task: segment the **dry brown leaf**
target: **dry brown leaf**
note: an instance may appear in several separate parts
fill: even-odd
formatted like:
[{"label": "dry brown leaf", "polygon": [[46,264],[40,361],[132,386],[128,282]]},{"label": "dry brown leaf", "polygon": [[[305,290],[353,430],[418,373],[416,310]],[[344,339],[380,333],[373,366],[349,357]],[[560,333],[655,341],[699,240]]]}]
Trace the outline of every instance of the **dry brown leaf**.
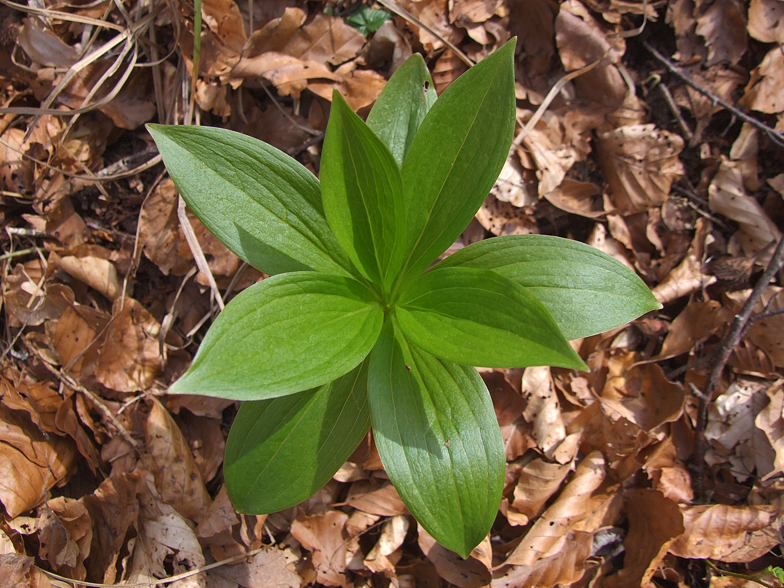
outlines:
[{"label": "dry brown leaf", "polygon": [[207,573],[208,581],[207,585],[223,588],[256,588],[260,586],[266,586],[278,588],[300,588],[303,579],[296,573],[296,563],[300,560],[291,548],[267,547],[247,561],[232,565],[224,566],[211,570]]},{"label": "dry brown leaf", "polygon": [[42,324],[47,320],[59,318],[74,299],[74,295],[71,289],[61,284],[47,284],[44,278],[45,272],[40,260],[23,264],[17,264],[10,273],[3,281],[3,301],[13,327],[21,324],[36,326]]},{"label": "dry brown leaf", "polygon": [[342,19],[319,12],[312,21],[301,28],[292,36],[281,52],[285,53],[304,61],[311,61],[338,66],[356,57],[366,41],[364,36],[352,27],[344,23]]},{"label": "dry brown leaf", "polygon": [[764,113],[775,114],[784,111],[784,62],[784,50],[780,47],[776,47],[767,53],[758,67],[753,70],[744,95],[739,102],[740,106]]},{"label": "dry brown leaf", "polygon": [[221,560],[245,552],[246,548],[234,539],[231,528],[240,523],[240,519],[229,499],[226,485],[224,484],[208,508],[203,518],[196,528],[196,534],[204,548],[209,546],[216,560]]},{"label": "dry brown leaf", "polygon": [[101,463],[101,459],[94,443],[94,439],[96,435],[94,430],[92,436],[88,434],[80,421],[77,411],[77,404],[80,397],[73,393],[67,393],[61,403],[55,415],[55,425],[58,431],[68,435],[73,439],[75,443],[80,455],[86,459],[88,464],[93,471],[97,471],[100,467]]},{"label": "dry brown leaf", "polygon": [[669,552],[680,557],[694,559],[713,559],[726,562],[749,562],[762,556],[779,543],[775,508],[768,506],[733,506],[719,504],[687,507],[682,509],[685,531],[669,545]]},{"label": "dry brown leaf", "polygon": [[[740,230],[732,237],[737,240],[746,256],[751,257],[781,238],[782,233],[755,198],[747,195],[744,187],[743,176],[743,165],[739,162],[733,162],[724,159],[709,187],[709,205],[712,212],[720,214],[740,224]],[[760,264],[766,265],[770,259],[773,250],[760,254],[757,259]]]},{"label": "dry brown leaf", "polygon": [[65,370],[78,376],[86,372],[92,373],[98,355],[99,337],[110,319],[108,314],[88,306],[80,305],[73,305],[68,307],[59,320],[53,338],[53,344],[60,360],[60,364]]},{"label": "dry brown leaf", "polygon": [[679,136],[664,130],[657,129],[651,124],[620,127],[600,134],[597,149],[600,165],[607,179],[616,214],[627,215],[641,212],[662,205],[667,197],[672,183],[683,174],[683,167],[678,157],[684,146],[684,142]]},{"label": "dry brown leaf", "polygon": [[333,93],[333,89],[337,89],[352,109],[356,111],[364,108],[372,104],[386,85],[386,81],[381,75],[374,71],[356,69],[356,62],[348,62],[334,72],[333,83],[312,82],[307,86],[310,91],[324,99],[331,101]]},{"label": "dry brown leaf", "polygon": [[648,585],[654,573],[661,564],[666,554],[668,543],[684,531],[683,518],[677,505],[665,497],[658,491],[645,489],[637,489],[626,492],[625,499],[629,523],[629,529],[624,541],[626,553],[635,555],[624,560],[624,567],[616,574],[604,578],[604,585],[610,588],[635,588]]},{"label": "dry brown leaf", "polygon": [[80,499],[88,511],[93,524],[93,538],[89,557],[85,561],[89,578],[99,578],[103,583],[114,584],[116,577],[116,563],[120,552],[124,545],[127,531],[136,521],[139,511],[138,496],[141,478],[138,473],[130,475],[122,474],[105,479],[94,493]]},{"label": "dry brown leaf", "polygon": [[520,395],[505,379],[500,370],[481,374],[490,393],[493,402],[496,415],[501,430],[507,461],[513,461],[525,453],[529,449],[537,446],[531,435],[531,426],[525,420],[522,415],[525,406],[525,402]]},{"label": "dry brown leaf", "polygon": [[671,322],[667,336],[664,341],[658,359],[664,359],[673,357],[689,351],[728,324],[732,318],[732,313],[715,300],[709,300],[703,302],[695,301],[688,304],[678,316]]},{"label": "dry brown leaf", "polygon": [[457,46],[463,39],[466,33],[463,29],[455,27],[449,20],[448,7],[448,0],[400,0],[397,5],[411,13],[420,21],[427,25],[431,30],[435,31],[436,35],[431,34],[430,32],[411,23],[407,23],[408,27],[414,30],[428,54],[445,46],[443,38]]},{"label": "dry brown leaf", "polygon": [[153,193],[146,199],[141,208],[138,231],[140,248],[149,259],[158,266],[164,275],[184,275],[192,265],[190,258],[183,258],[178,254],[182,246],[177,215],[178,193],[173,181],[169,177],[158,185]]},{"label": "dry brown leaf", "polygon": [[556,207],[566,212],[593,219],[604,216],[605,212],[601,191],[597,185],[592,183],[573,180],[567,178],[563,180],[557,188],[543,195],[543,197]]},{"label": "dry brown leaf", "polygon": [[244,55],[231,71],[231,78],[246,78],[263,77],[273,83],[281,95],[298,98],[303,90],[307,88],[311,80],[321,78],[332,80],[338,79],[324,63],[303,61],[284,53],[271,51],[257,55],[250,54]]},{"label": "dry brown leaf", "polygon": [[525,368],[522,381],[522,394],[527,404],[523,413],[525,420],[533,425],[532,435],[538,446],[546,455],[551,456],[556,447],[566,438],[566,432],[559,406],[558,398],[553,386],[549,366]]},{"label": "dry brown leaf", "polygon": [[492,193],[486,199],[476,214],[476,218],[484,228],[497,235],[532,234],[538,231],[536,221],[522,210],[507,202],[499,201]]},{"label": "dry brown leaf", "polygon": [[[402,515],[397,515],[389,519],[383,524],[380,536],[376,544],[364,559],[364,565],[374,573],[395,572],[395,566],[389,558],[400,548],[404,541],[409,527],[409,521],[407,517]],[[396,557],[392,559],[399,560],[399,551]]]},{"label": "dry brown leaf", "polygon": [[55,497],[47,502],[46,506],[42,508],[38,523],[40,548],[40,556],[47,560],[52,570],[61,575],[83,581],[86,576],[84,561],[89,554],[93,535],[91,518],[85,506],[77,500],[63,497]]},{"label": "dry brown leaf", "polygon": [[775,453],[773,470],[765,477],[769,478],[784,471],[784,387],[781,379],[767,388],[765,392],[769,399],[768,405],[760,411],[755,420],[755,424],[767,437],[769,442]]},{"label": "dry brown leaf", "polygon": [[421,525],[418,525],[418,545],[426,557],[430,560],[441,577],[449,583],[462,588],[479,588],[489,585],[491,574],[487,566],[478,559],[472,556],[464,559],[452,551],[445,548],[434,540]]},{"label": "dry brown leaf", "polygon": [[207,492],[199,469],[192,455],[188,442],[169,413],[157,400],[151,399],[152,407],[145,426],[145,434],[148,452],[152,462],[152,470],[157,488],[164,502],[171,505],[183,516],[197,523],[205,516],[211,500]]},{"label": "dry brown leaf", "polygon": [[745,9],[743,5],[735,0],[717,0],[706,11],[697,18],[696,33],[705,38],[708,49],[708,60],[705,66],[709,67],[719,62],[727,62],[733,65],[738,63],[746,50],[747,44]]},{"label": "dry brown leaf", "polygon": [[100,349],[98,365],[95,370],[95,375],[99,382],[112,389],[123,392],[132,392],[148,389],[160,371],[161,359],[159,341],[160,325],[150,313],[137,301],[128,297],[116,301],[113,307],[113,319],[106,330],[105,343]]},{"label": "dry brown leaf", "polygon": [[318,582],[328,586],[343,586],[346,580],[345,575],[347,560],[348,539],[345,527],[349,517],[345,513],[334,510],[329,510],[321,515],[307,516],[300,511],[291,526],[291,534],[300,542],[303,547],[312,553],[312,562],[317,574]]},{"label": "dry brown leaf", "polygon": [[775,453],[763,431],[754,424],[757,416],[768,403],[768,398],[765,392],[768,384],[754,379],[740,377],[710,404],[708,422],[705,431],[705,438],[712,444],[705,457],[709,465],[729,462],[731,472],[739,482],[743,482],[755,471],[757,476],[764,477],[773,470]]},{"label": "dry brown leaf", "polygon": [[594,451],[583,459],[576,468],[574,476],[554,502],[533,525],[521,542],[508,557],[503,565],[533,566],[538,560],[560,552],[568,545],[568,535],[574,524],[586,518],[592,510],[588,507],[592,493],[598,488],[605,478],[605,462],[599,451]]},{"label": "dry brown leaf", "polygon": [[389,481],[378,478],[373,478],[369,480],[359,480],[353,483],[346,499],[347,504],[366,513],[382,516],[394,516],[408,513],[408,511],[394,486]]},{"label": "dry brown leaf", "polygon": [[765,43],[777,43],[780,45],[784,44],[784,4],[779,0],[751,0],[748,12],[748,33],[756,39]]},{"label": "dry brown leaf", "polygon": [[510,519],[510,524],[524,525],[539,515],[547,502],[558,490],[568,474],[574,468],[572,463],[563,464],[557,463],[551,463],[541,458],[536,458],[522,467],[518,482],[514,489],[514,500],[508,507],[521,515],[514,524]]},{"label": "dry brown leaf", "polygon": [[578,581],[586,570],[586,560],[592,555],[593,539],[593,533],[569,530],[565,537],[566,545],[560,552],[540,558],[531,566],[522,565],[503,568],[495,573],[490,588],[549,588],[556,585],[569,585]]},{"label": "dry brown leaf", "polygon": [[716,281],[716,277],[704,273],[703,266],[706,242],[711,230],[711,224],[707,219],[701,218],[697,220],[697,228],[691,245],[686,255],[679,265],[674,269],[656,286],[651,290],[659,303],[666,304],[708,286]]},{"label": "dry brown leaf", "polygon": [[577,70],[599,61],[599,65],[575,79],[574,83],[580,97],[610,108],[617,108],[623,105],[627,92],[627,86],[616,66],[625,52],[625,45],[622,38],[616,36],[612,42],[600,25],[583,4],[576,0],[568,0],[560,5],[560,10],[555,20],[556,41],[563,66],[567,72]]},{"label": "dry brown leaf", "polygon": [[24,454],[13,447],[0,442],[0,499],[9,517],[13,518],[30,509],[43,500],[47,488],[50,477],[47,471],[34,464],[26,458]]}]

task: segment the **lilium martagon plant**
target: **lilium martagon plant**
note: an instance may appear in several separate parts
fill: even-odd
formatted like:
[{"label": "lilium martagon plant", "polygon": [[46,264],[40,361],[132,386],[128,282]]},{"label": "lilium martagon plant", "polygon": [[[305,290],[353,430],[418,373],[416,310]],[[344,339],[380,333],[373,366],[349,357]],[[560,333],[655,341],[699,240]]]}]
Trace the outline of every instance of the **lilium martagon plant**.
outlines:
[{"label": "lilium martagon plant", "polygon": [[227,442],[223,469],[229,496],[237,511],[259,514],[282,510],[305,500],[329,481],[371,429],[385,470],[411,513],[438,542],[466,558],[489,532],[499,507],[505,474],[504,446],[488,390],[473,366],[504,368],[546,365],[582,370],[588,368],[567,341],[612,329],[660,306],[642,281],[622,264],[590,246],[555,237],[535,235],[495,237],[473,244],[429,268],[464,230],[493,186],[507,158],[514,134],[514,39],[455,80],[438,99],[422,57],[414,54],[392,76],[364,123],[335,91],[323,148],[320,180],[294,159],[261,141],[218,128],[148,125],[169,172],[188,205],[211,232],[243,260],[271,276],[239,293],[212,324],[187,372],[168,391],[243,400]]}]

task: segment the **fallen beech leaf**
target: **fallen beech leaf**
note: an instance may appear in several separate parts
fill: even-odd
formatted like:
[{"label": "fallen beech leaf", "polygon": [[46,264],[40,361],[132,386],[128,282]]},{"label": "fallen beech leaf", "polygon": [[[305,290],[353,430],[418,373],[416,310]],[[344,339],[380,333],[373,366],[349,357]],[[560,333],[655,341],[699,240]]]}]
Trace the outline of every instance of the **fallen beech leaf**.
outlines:
[{"label": "fallen beech leaf", "polygon": [[344,23],[341,18],[327,15],[322,12],[317,14],[314,19],[296,32],[281,51],[303,61],[311,61],[338,66],[356,57],[366,41],[364,36],[354,28]]},{"label": "fallen beech leaf", "polygon": [[758,476],[766,476],[774,469],[775,453],[763,431],[755,425],[755,418],[769,402],[764,390],[769,386],[757,380],[740,377],[710,404],[708,422],[705,432],[705,438],[711,442],[711,447],[706,455],[706,460],[709,465],[730,461],[730,471],[740,483],[754,473]]},{"label": "fallen beech leaf", "polygon": [[35,561],[34,558],[23,555],[13,554],[4,554],[0,555],[0,584],[7,586],[22,586],[29,585],[27,577],[31,567]]},{"label": "fallen beech leaf", "polygon": [[434,540],[421,525],[418,525],[418,543],[421,550],[432,563],[442,578],[448,582],[460,588],[480,588],[488,585],[492,574],[486,565],[472,556],[464,559],[454,552],[445,548]]},{"label": "fallen beech leaf", "polygon": [[719,302],[714,300],[708,300],[703,302],[697,301],[688,304],[683,310],[672,322],[657,359],[663,359],[670,358],[689,351],[715,333],[731,321],[732,313]]},{"label": "fallen beech leaf", "polygon": [[409,521],[407,517],[402,515],[397,515],[387,520],[382,527],[382,531],[376,544],[364,559],[364,565],[374,573],[394,572],[395,568],[388,558],[391,555],[400,548],[404,541],[409,527]]},{"label": "fallen beech leaf", "polygon": [[40,556],[48,561],[55,573],[79,580],[83,580],[87,577],[84,561],[89,554],[93,535],[91,518],[84,505],[76,500],[63,497],[57,497],[48,501],[39,518],[39,540],[41,549]]},{"label": "fallen beech leaf", "polygon": [[130,526],[135,523],[139,512],[138,496],[141,478],[138,472],[131,475],[122,474],[105,479],[93,494],[85,496],[80,499],[88,511],[93,524],[93,538],[89,557],[85,561],[89,576],[108,584],[114,584],[116,577],[116,569],[115,564],[125,543],[126,534]]},{"label": "fallen beech leaf", "polygon": [[296,564],[299,559],[291,548],[265,547],[261,552],[256,554],[249,560],[237,564],[224,566],[211,570],[207,573],[208,581],[207,585],[223,588],[256,588],[260,586],[265,586],[277,588],[300,588],[303,580],[296,572]]},{"label": "fallen beech leaf", "polygon": [[750,79],[746,87],[744,96],[739,100],[739,105],[764,113],[775,114],[784,111],[783,87],[784,83],[784,52],[779,46],[770,50],[765,56],[759,66],[752,71]]},{"label": "fallen beech leaf", "polygon": [[61,284],[46,284],[43,278],[44,270],[39,261],[35,262],[26,264],[17,264],[10,273],[3,281],[3,301],[9,318],[19,324],[34,326],[42,324],[47,320],[59,318],[74,300],[74,295],[71,289]]},{"label": "fallen beech leaf", "polygon": [[745,10],[741,3],[734,0],[718,0],[697,18],[696,33],[705,38],[708,49],[708,61],[704,66],[708,67],[721,62],[727,62],[733,65],[738,63],[746,50],[747,44]]},{"label": "fallen beech leaf", "polygon": [[374,103],[380,93],[386,85],[386,80],[377,72],[370,70],[356,70],[356,62],[350,62],[334,71],[335,83],[312,82],[307,86],[310,91],[324,99],[331,101],[333,89],[337,89],[352,109],[356,111],[364,108]]},{"label": "fallen beech leaf", "polygon": [[184,275],[193,263],[188,259],[183,259],[179,254],[181,243],[177,213],[178,199],[178,193],[172,180],[168,177],[158,185],[153,193],[146,199],[141,208],[138,231],[139,237],[139,244],[146,257],[157,265],[164,275]]},{"label": "fallen beech leaf", "polygon": [[774,469],[767,474],[766,478],[770,478],[784,471],[784,388],[782,380],[779,380],[767,388],[765,392],[769,399],[768,405],[760,411],[755,420],[755,425],[764,432],[775,452]]},{"label": "fallen beech leaf", "polygon": [[149,388],[160,371],[161,359],[158,338],[160,331],[160,326],[153,316],[137,301],[128,297],[117,300],[113,308],[113,319],[106,330],[105,343],[100,350],[98,364],[95,370],[95,375],[99,382],[112,389],[124,392],[133,392]]},{"label": "fallen beech leaf", "polygon": [[557,395],[553,387],[549,367],[529,367],[525,369],[522,381],[522,394],[527,403],[523,413],[525,420],[533,425],[532,435],[538,446],[546,455],[551,456],[553,451],[567,435],[559,406]]},{"label": "fallen beech leaf", "polygon": [[[724,215],[740,225],[740,230],[736,235],[745,255],[749,257],[756,254],[781,238],[782,233],[754,197],[747,196],[743,183],[742,163],[723,160],[719,169],[709,187],[709,205],[712,212]],[[773,249],[759,255],[757,262],[764,266],[769,262]]]},{"label": "fallen beech leaf", "polygon": [[387,480],[375,478],[369,480],[359,480],[353,483],[346,499],[347,504],[366,513],[383,516],[394,516],[408,513],[408,511],[394,486]]},{"label": "fallen beech leaf", "polygon": [[559,552],[566,548],[570,531],[574,524],[586,518],[590,513],[589,505],[592,493],[598,488],[605,478],[605,463],[603,457],[597,450],[584,457],[577,467],[574,476],[553,503],[534,524],[518,545],[507,558],[503,565],[532,566],[539,560]]},{"label": "fallen beech leaf", "polygon": [[58,321],[53,340],[53,344],[63,368],[73,374],[80,376],[86,371],[92,372],[97,359],[100,343],[98,339],[111,317],[106,313],[88,306],[80,305],[73,305],[68,307]]},{"label": "fallen beech leaf", "polygon": [[521,468],[519,480],[514,490],[514,500],[509,506],[526,517],[527,521],[515,524],[526,524],[540,514],[548,500],[557,492],[566,477],[573,467],[572,463],[563,464],[549,462],[541,458],[536,458]]},{"label": "fallen beech leaf", "polygon": [[0,499],[9,517],[13,518],[37,505],[44,498],[47,485],[48,472],[27,459],[24,454],[13,447],[4,443],[0,443]]},{"label": "fallen beech leaf", "polygon": [[74,278],[86,284],[100,293],[112,302],[122,293],[122,283],[112,262],[106,259],[92,256],[77,257],[67,256],[60,259],[61,268]]},{"label": "fallen beech leaf", "polygon": [[687,507],[682,509],[685,531],[669,545],[669,552],[680,557],[695,559],[713,559],[726,562],[749,562],[764,555],[779,543],[778,533],[775,527],[776,509],[771,506],[731,506],[720,504]]},{"label": "fallen beech leaf", "polygon": [[593,533],[569,530],[565,536],[565,545],[561,551],[538,559],[532,566],[516,565],[508,568],[504,567],[495,573],[490,588],[550,588],[557,585],[570,585],[578,581],[586,570],[586,559],[591,556],[593,544]]},{"label": "fallen beech leaf", "polygon": [[683,174],[683,167],[678,157],[684,146],[683,140],[678,136],[667,131],[658,129],[652,124],[624,126],[600,134],[597,149],[600,165],[608,181],[610,194],[617,214],[628,215],[660,206],[664,203],[670,191],[671,184]]},{"label": "fallen beech leaf", "polygon": [[748,25],[747,27],[749,35],[764,43],[777,43],[780,45],[784,45],[784,5],[778,0],[751,0],[748,12]]},{"label": "fallen beech leaf", "polygon": [[492,193],[486,199],[476,214],[476,218],[484,228],[496,235],[508,235],[537,233],[536,221],[520,209],[507,202],[499,201]]},{"label": "fallen beech leaf", "polygon": [[554,206],[569,213],[593,219],[605,215],[603,200],[600,189],[596,184],[568,179],[564,179],[558,187],[551,191],[543,194],[544,198]]},{"label": "fallen beech leaf", "polygon": [[187,441],[172,418],[161,404],[155,399],[151,399],[152,407],[145,426],[145,434],[148,452],[151,457],[156,486],[164,502],[171,505],[183,516],[198,523],[204,516],[211,501],[205,487],[198,467],[195,462]]},{"label": "fallen beech leaf", "polygon": [[233,526],[239,524],[240,520],[229,499],[226,487],[224,483],[217,495],[208,508],[204,517],[196,528],[196,534],[203,546],[209,546],[216,560],[221,560],[244,552],[245,548],[233,538],[231,530]]},{"label": "fallen beech leaf", "polygon": [[683,518],[677,505],[666,498],[658,491],[646,489],[637,489],[626,492],[625,499],[629,523],[629,530],[623,541],[626,552],[635,556],[631,558],[625,558],[623,568],[616,574],[604,578],[604,584],[609,588],[635,588],[648,585],[654,573],[660,566],[667,552],[667,544],[684,531]]},{"label": "fallen beech leaf", "polygon": [[697,228],[692,243],[686,255],[679,265],[669,273],[665,279],[652,289],[652,293],[660,303],[666,304],[679,298],[690,294],[715,282],[716,278],[703,272],[703,257],[707,238],[710,233],[711,225],[706,219],[700,218],[696,222]]},{"label": "fallen beech leaf", "polygon": [[349,516],[342,512],[334,510],[329,510],[323,514],[311,516],[306,516],[300,511],[291,526],[291,535],[300,542],[305,549],[312,552],[312,562],[317,574],[318,582],[328,586],[343,586],[345,581],[347,541],[345,527]]},{"label": "fallen beech leaf", "polygon": [[200,417],[185,411],[179,415],[177,421],[181,430],[185,437],[188,445],[192,450],[194,461],[199,469],[201,477],[205,484],[213,480],[223,463],[225,444],[225,438],[221,426],[221,420],[213,418]]},{"label": "fallen beech leaf", "polygon": [[506,380],[501,371],[494,371],[481,374],[491,395],[496,415],[501,431],[505,449],[506,461],[513,461],[525,453],[529,449],[537,446],[531,434],[531,425],[525,421],[522,414],[526,404],[522,397]]},{"label": "fallen beech leaf", "polygon": [[251,56],[243,56],[231,71],[230,76],[236,78],[246,78],[263,77],[273,83],[282,96],[290,95],[294,98],[298,98],[303,90],[307,88],[310,80],[320,78],[336,81],[336,77],[326,64],[310,61],[304,61],[284,53],[270,51],[259,55]]},{"label": "fallen beech leaf", "polygon": [[451,24],[448,17],[449,13],[447,0],[402,0],[396,3],[402,8],[412,14],[421,22],[428,26],[430,30],[434,31],[435,35],[423,28],[409,23],[409,28],[413,29],[418,36],[420,42],[428,54],[445,46],[444,39],[455,45],[459,45],[465,35],[465,31]]}]

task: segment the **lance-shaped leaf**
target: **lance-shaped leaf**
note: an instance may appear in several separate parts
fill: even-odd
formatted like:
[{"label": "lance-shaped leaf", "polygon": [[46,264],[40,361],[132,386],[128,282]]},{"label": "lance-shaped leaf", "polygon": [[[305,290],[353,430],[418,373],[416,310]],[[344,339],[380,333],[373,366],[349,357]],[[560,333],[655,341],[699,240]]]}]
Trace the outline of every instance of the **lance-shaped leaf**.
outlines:
[{"label": "lance-shaped leaf", "polygon": [[647,312],[662,308],[643,281],[625,265],[595,248],[585,244],[557,237],[538,235],[517,235],[489,239],[470,245],[439,263],[438,268],[453,267],[467,267],[491,270],[523,286],[541,301],[568,339],[575,339],[600,333],[624,324]]},{"label": "lance-shaped leaf", "polygon": [[346,253],[363,275],[376,284],[388,286],[398,273],[405,254],[405,214],[402,182],[399,168],[386,146],[351,109],[339,93],[335,91],[325,139],[321,163],[322,195],[325,214],[330,227]]},{"label": "lance-shaped leaf", "polygon": [[246,289],[230,302],[212,325],[200,346],[189,370],[168,389],[170,393],[201,394],[239,400],[261,400],[300,392],[329,382],[356,367],[370,352],[379,334],[383,320],[383,311],[368,289],[351,278],[324,275],[313,272],[294,272],[269,278]]},{"label": "lance-shaped leaf", "polygon": [[348,274],[351,266],[331,232],[323,214],[318,179],[300,163],[277,149],[250,137],[224,129],[205,127],[148,125],[148,129],[155,140],[168,171],[186,202],[206,227],[235,254],[255,267],[269,274],[311,269],[330,274]]},{"label": "lance-shaped leaf", "polygon": [[398,165],[402,166],[414,137],[426,115],[437,99],[435,88],[429,72],[421,55],[417,53],[408,58],[393,74],[377,99],[367,118],[367,124],[388,147]]},{"label": "lance-shaped leaf", "polygon": [[365,437],[370,426],[370,415],[367,392],[367,359],[362,365],[334,381],[314,390],[275,399],[242,403],[227,441],[224,464],[224,474],[230,499],[237,510],[244,513],[261,514],[280,511],[304,501],[326,484]]},{"label": "lance-shaped leaf", "polygon": [[419,347],[441,358],[467,365],[502,368],[548,365],[587,370],[586,366],[569,344],[546,309],[536,297],[514,282],[490,270],[457,267],[430,270],[413,282],[401,295],[396,311],[397,320],[407,339]]},{"label": "lance-shaped leaf", "polygon": [[497,513],[504,481],[504,451],[502,439],[488,391],[475,369],[442,360],[408,343],[400,331],[388,320],[371,355],[368,385],[374,438],[386,471],[408,508],[427,531],[441,544],[465,557],[489,532]]},{"label": "lance-shaped leaf", "polygon": [[406,200],[409,256],[404,267],[405,275],[415,275],[421,272],[458,237],[476,213],[495,182],[506,160],[512,140],[515,112],[513,58],[515,42],[513,39],[454,81],[435,102],[416,134],[402,168]]}]

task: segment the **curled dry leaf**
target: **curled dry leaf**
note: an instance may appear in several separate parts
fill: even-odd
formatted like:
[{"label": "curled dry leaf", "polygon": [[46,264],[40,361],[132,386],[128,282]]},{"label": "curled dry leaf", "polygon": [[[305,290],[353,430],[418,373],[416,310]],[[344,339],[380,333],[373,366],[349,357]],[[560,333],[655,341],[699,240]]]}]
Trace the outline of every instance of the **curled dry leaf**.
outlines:
[{"label": "curled dry leaf", "polygon": [[723,61],[733,65],[737,64],[746,51],[747,45],[745,7],[735,0],[718,0],[697,18],[696,33],[704,38],[708,49],[708,59],[706,68]]},{"label": "curled dry leaf", "polygon": [[184,275],[193,263],[188,259],[183,259],[179,254],[182,245],[178,229],[179,225],[177,216],[178,194],[173,181],[168,177],[158,185],[153,193],[146,199],[141,208],[138,231],[140,248],[148,259],[155,263],[164,274]]},{"label": "curled dry leaf", "polygon": [[396,4],[410,13],[436,33],[436,36],[423,28],[408,22],[407,25],[414,30],[428,54],[445,46],[443,38],[455,45],[459,44],[464,37],[466,31],[451,24],[449,20],[448,0],[402,0]]},{"label": "curled dry leaf", "polygon": [[510,517],[510,524],[519,525],[525,525],[541,513],[546,503],[558,490],[568,474],[574,468],[572,463],[562,464],[549,462],[542,458],[536,458],[521,468],[518,482],[514,489],[514,500],[509,506],[509,510],[513,510],[520,514],[513,523]]},{"label": "curled dry leaf", "polygon": [[667,336],[664,341],[658,359],[664,359],[673,357],[689,351],[715,333],[731,321],[732,313],[719,302],[714,300],[709,300],[702,302],[696,301],[689,304],[682,311],[671,323]]},{"label": "curled dry leaf", "polygon": [[330,510],[322,514],[309,516],[300,511],[291,526],[291,535],[300,542],[303,547],[312,553],[312,562],[317,574],[318,582],[328,586],[345,586],[345,576],[347,560],[347,551],[349,544],[345,526],[349,517],[345,513],[334,510]]},{"label": "curled dry leaf", "polygon": [[603,457],[597,450],[585,457],[577,467],[574,476],[554,502],[534,524],[519,544],[508,557],[503,565],[532,566],[540,559],[556,554],[564,549],[568,543],[569,532],[576,523],[586,518],[592,510],[589,506],[592,493],[598,488],[605,478],[605,463]]},{"label": "curled dry leaf", "polygon": [[[402,515],[397,515],[387,520],[382,527],[382,531],[376,544],[364,559],[364,565],[374,573],[395,572],[395,564],[401,554],[398,552],[396,557],[393,556],[403,543],[409,528],[409,521],[407,517]],[[389,560],[391,556],[395,561]]]},{"label": "curled dry leaf", "polygon": [[421,550],[434,566],[440,576],[449,583],[462,588],[479,588],[487,586],[492,577],[487,565],[472,555],[465,560],[454,552],[445,548],[434,540],[421,525],[418,525],[418,543]]},{"label": "curled dry leaf", "polygon": [[600,134],[597,149],[600,165],[608,181],[610,194],[615,208],[614,212],[624,215],[645,211],[663,204],[669,193],[672,183],[683,174],[683,167],[678,157],[684,146],[683,140],[678,136],[667,131],[658,129],[652,124],[624,126]]},{"label": "curled dry leaf", "polygon": [[764,43],[777,43],[784,46],[784,5],[778,0],[751,0],[748,12],[748,25],[747,27],[749,35]]},{"label": "curled dry leaf", "polygon": [[563,549],[558,552],[542,557],[531,566],[514,566],[496,571],[490,588],[550,588],[557,585],[569,585],[578,581],[584,574],[586,567],[586,560],[592,555],[593,539],[593,533],[573,530],[569,530],[565,536],[566,543]]},{"label": "curled dry leaf", "polygon": [[100,293],[112,302],[122,293],[122,282],[113,263],[107,259],[89,255],[80,257],[72,256],[67,256],[60,259],[60,267],[75,279],[79,280]]},{"label": "curled dry leaf", "polygon": [[531,434],[531,427],[522,416],[526,403],[518,392],[506,381],[502,372],[498,371],[494,371],[481,374],[488,388],[493,402],[496,415],[501,430],[507,461],[513,461],[525,453],[529,449],[537,446]]},{"label": "curled dry leaf", "polygon": [[732,506],[720,504],[687,507],[682,510],[685,532],[669,545],[669,552],[680,557],[695,559],[713,559],[726,562],[749,562],[762,556],[779,543],[777,525],[776,508],[769,506]]},{"label": "curled dry leaf", "polygon": [[151,466],[157,488],[164,502],[171,505],[183,516],[198,523],[204,517],[211,501],[204,485],[200,471],[196,464],[186,439],[169,413],[156,399],[151,399],[152,407],[145,426],[145,433],[148,452],[152,462]]},{"label": "curled dry leaf", "polygon": [[44,280],[45,271],[40,260],[36,260],[25,264],[17,264],[4,280],[3,301],[12,326],[20,324],[35,326],[43,324],[46,320],[59,318],[74,299],[74,295],[71,289],[62,284],[48,283]]},{"label": "curled dry leaf", "polygon": [[85,506],[77,500],[63,497],[55,497],[47,502],[46,506],[42,508],[38,524],[39,532],[40,556],[47,560],[53,571],[61,575],[83,581],[86,576],[84,561],[89,554],[93,535],[91,518]]},{"label": "curled dry leaf", "polygon": [[204,548],[209,546],[214,557],[219,561],[243,553],[246,549],[232,537],[232,528],[240,523],[240,519],[229,499],[226,485],[224,484],[208,508],[203,518],[196,528],[196,534]]},{"label": "curled dry leaf", "polygon": [[160,325],[150,313],[137,301],[128,297],[116,301],[113,307],[113,319],[106,330],[105,343],[100,349],[98,365],[95,370],[97,380],[109,388],[122,392],[132,392],[149,389],[161,368],[161,359],[159,341]]},{"label": "curled dry leaf", "polygon": [[784,109],[784,58],[784,52],[779,46],[770,50],[763,59],[759,66],[752,71],[750,79],[746,87],[744,96],[740,100],[739,105],[761,112],[771,114],[781,113]]},{"label": "curled dry leaf", "polygon": [[532,435],[538,446],[546,455],[550,455],[566,436],[566,431],[559,406],[558,398],[553,386],[549,366],[525,368],[522,381],[522,394],[527,403],[523,413],[525,420],[533,425]]},{"label": "curled dry leaf", "polygon": [[353,483],[346,499],[347,504],[365,513],[382,516],[394,516],[409,513],[394,486],[387,480],[375,477],[370,480],[359,480]]},{"label": "curled dry leaf", "polygon": [[57,324],[53,339],[53,344],[60,360],[60,365],[67,371],[78,376],[92,374],[97,360],[101,336],[111,317],[106,313],[88,306],[73,304],[66,309]]},{"label": "curled dry leaf", "polygon": [[686,256],[659,284],[652,289],[652,293],[660,303],[666,304],[679,298],[690,294],[715,282],[715,277],[704,273],[703,265],[706,242],[711,230],[711,224],[707,219],[701,218],[696,222],[697,229]]}]

